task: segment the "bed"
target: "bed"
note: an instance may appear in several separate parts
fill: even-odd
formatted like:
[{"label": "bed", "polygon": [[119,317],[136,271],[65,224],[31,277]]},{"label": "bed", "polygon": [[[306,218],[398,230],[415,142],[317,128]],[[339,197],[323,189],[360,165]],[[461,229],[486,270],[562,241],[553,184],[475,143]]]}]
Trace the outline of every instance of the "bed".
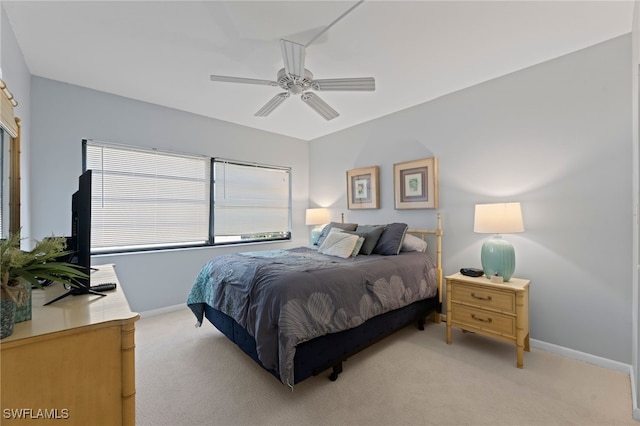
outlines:
[{"label": "bed", "polygon": [[[342,370],[344,361],[352,355],[413,322],[422,330],[427,316],[439,323],[442,303],[441,221],[438,213],[436,230],[414,230],[401,223],[373,226],[338,223],[327,224],[320,237],[317,248],[301,247],[284,250],[269,250],[231,254],[215,257],[205,264],[196,279],[187,300],[200,326],[205,318],[262,367],[290,387],[312,376],[331,369],[330,379],[335,381]],[[349,246],[356,236],[355,247]],[[425,247],[415,243],[419,239]]]}]

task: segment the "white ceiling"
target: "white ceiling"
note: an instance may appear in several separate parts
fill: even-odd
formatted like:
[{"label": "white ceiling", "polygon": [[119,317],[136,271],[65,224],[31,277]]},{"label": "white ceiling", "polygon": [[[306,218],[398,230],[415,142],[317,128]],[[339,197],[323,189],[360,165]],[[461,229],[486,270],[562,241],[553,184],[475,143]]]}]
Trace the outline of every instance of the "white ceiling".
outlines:
[{"label": "white ceiling", "polygon": [[294,95],[267,117],[253,117],[254,113],[282,89],[275,87],[214,82],[209,81],[210,74],[274,80],[282,64],[279,39],[284,38],[304,45],[352,6],[357,1],[66,1],[1,1],[31,74],[286,135],[309,140],[401,110],[467,87],[584,48],[631,31],[633,1],[365,1],[307,48],[306,66],[317,78],[376,77],[376,92],[320,92],[320,96],[341,114],[338,118],[327,122]]}]

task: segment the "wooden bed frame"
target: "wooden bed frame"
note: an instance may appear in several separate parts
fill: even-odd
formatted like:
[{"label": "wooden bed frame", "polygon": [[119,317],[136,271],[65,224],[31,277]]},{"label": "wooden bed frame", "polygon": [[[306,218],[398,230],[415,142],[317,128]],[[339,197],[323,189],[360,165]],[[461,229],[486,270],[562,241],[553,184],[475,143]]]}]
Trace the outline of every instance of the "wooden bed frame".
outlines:
[{"label": "wooden bed frame", "polygon": [[[433,298],[422,300],[402,308],[374,317],[357,327],[339,332],[322,336],[303,343],[297,346],[294,361],[294,375],[295,381],[292,385],[331,369],[330,380],[335,381],[343,369],[343,362],[355,354],[412,323],[417,323],[419,329],[423,331],[426,318],[430,317],[432,321],[439,323],[443,296],[442,286],[443,282],[442,259],[442,236],[441,217],[439,212],[437,218],[437,228],[432,230],[408,229],[408,233],[418,236],[424,240],[430,235],[435,236],[436,242],[435,249],[436,273],[438,292]],[[279,379],[279,375],[275,370],[267,369],[258,358],[255,340],[248,332],[229,316],[209,306],[205,306],[205,317],[219,330],[262,367]]]}]

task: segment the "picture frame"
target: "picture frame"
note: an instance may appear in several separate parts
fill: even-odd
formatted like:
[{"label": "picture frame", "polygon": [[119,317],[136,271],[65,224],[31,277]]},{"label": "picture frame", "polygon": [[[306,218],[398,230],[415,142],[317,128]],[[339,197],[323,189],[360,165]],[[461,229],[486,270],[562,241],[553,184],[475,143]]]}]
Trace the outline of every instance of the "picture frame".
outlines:
[{"label": "picture frame", "polygon": [[347,182],[347,205],[348,209],[379,209],[379,166],[368,167],[355,169],[346,172]]},{"label": "picture frame", "polygon": [[394,189],[395,209],[438,209],[437,159],[434,157],[427,158],[394,164]]}]

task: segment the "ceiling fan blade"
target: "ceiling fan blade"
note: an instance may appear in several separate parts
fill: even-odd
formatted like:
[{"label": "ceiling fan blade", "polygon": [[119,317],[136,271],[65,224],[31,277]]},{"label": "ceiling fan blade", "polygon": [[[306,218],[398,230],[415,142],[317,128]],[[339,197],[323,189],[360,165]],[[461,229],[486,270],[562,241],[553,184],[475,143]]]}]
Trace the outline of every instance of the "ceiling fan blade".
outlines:
[{"label": "ceiling fan blade", "polygon": [[277,82],[268,80],[254,79],[248,78],[244,78],[225,76],[215,75],[211,75],[210,78],[211,81],[237,83],[252,84],[261,85],[278,86]]},{"label": "ceiling fan blade", "polygon": [[294,79],[300,79],[304,77],[305,54],[305,46],[287,40],[281,39],[280,41],[282,54],[286,73]]},{"label": "ceiling fan blade", "polygon": [[332,108],[317,95],[313,93],[307,92],[302,94],[301,99],[314,110],[324,118],[328,121],[333,119],[339,116],[339,113]]},{"label": "ceiling fan blade", "polygon": [[311,84],[314,90],[323,91],[375,91],[375,79],[372,77],[366,77],[364,78],[352,78],[330,79],[321,79],[313,80]]},{"label": "ceiling fan blade", "polygon": [[289,93],[284,92],[276,95],[270,100],[259,110],[253,115],[259,117],[264,117],[268,115],[285,100],[289,97]]}]

